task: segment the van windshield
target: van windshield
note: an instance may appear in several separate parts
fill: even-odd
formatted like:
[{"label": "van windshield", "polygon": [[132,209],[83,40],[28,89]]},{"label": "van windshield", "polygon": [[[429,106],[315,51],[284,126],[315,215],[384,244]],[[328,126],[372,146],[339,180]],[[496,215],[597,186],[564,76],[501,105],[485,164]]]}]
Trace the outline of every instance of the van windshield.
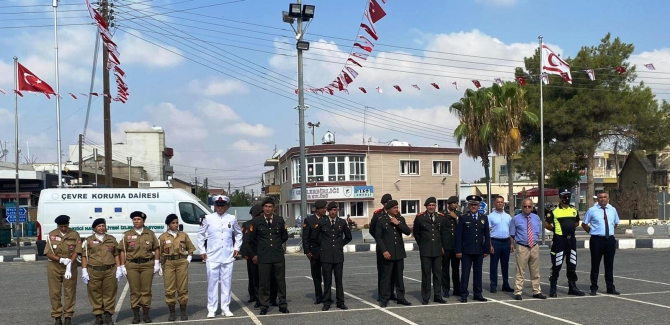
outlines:
[{"label": "van windshield", "polygon": [[198,203],[204,210],[209,212],[210,213],[214,213],[209,206],[208,206],[199,200],[197,201]]}]

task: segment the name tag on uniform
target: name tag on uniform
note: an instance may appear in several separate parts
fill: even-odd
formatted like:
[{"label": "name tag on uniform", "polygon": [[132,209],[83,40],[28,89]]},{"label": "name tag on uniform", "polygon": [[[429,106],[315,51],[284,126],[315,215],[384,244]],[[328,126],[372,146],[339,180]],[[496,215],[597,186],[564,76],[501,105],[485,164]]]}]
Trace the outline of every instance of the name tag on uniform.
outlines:
[{"label": "name tag on uniform", "polygon": [[99,244],[99,241],[95,240],[91,240],[91,244]]},{"label": "name tag on uniform", "polygon": [[54,241],[60,241],[62,240],[61,237],[57,236],[51,236],[51,240]]},{"label": "name tag on uniform", "polygon": [[52,246],[54,249],[59,247],[57,246],[59,245],[52,245]]},{"label": "name tag on uniform", "polygon": [[171,242],[171,240],[167,240],[166,239],[165,244],[170,244]]},{"label": "name tag on uniform", "polygon": [[465,222],[466,225],[470,225],[472,223],[470,222]]},{"label": "name tag on uniform", "polygon": [[127,239],[130,240],[137,239],[137,236],[135,235],[130,235],[132,236],[127,236]]}]

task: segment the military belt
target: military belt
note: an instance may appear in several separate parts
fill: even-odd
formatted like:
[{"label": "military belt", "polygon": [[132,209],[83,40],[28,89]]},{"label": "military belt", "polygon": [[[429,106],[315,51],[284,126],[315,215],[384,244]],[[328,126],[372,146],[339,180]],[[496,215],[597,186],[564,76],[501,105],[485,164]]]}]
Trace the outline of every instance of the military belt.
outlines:
[{"label": "military belt", "polygon": [[164,257],[166,258],[164,259],[169,260],[174,260],[185,259],[186,257],[187,256],[179,255],[169,255]]},{"label": "military belt", "polygon": [[90,266],[89,264],[88,268],[89,268],[96,271],[107,271],[115,267],[115,265],[97,266]]},{"label": "military belt", "polygon": [[570,239],[575,236],[569,235],[560,235],[554,234],[554,237],[558,237],[563,238],[570,240]]},{"label": "military belt", "polygon": [[135,263],[139,264],[146,263],[150,261],[152,259],[137,258],[136,259],[132,259],[129,261]]}]

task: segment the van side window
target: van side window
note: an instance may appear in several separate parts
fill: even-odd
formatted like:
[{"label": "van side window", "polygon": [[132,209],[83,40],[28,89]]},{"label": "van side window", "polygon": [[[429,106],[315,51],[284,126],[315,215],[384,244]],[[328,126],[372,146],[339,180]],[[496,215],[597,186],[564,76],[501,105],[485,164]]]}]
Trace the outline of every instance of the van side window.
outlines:
[{"label": "van side window", "polygon": [[200,219],[199,214],[202,214],[200,209],[196,207],[193,203],[185,202],[179,202],[179,210],[181,218],[184,223],[190,224],[194,224],[199,225],[200,223]]}]

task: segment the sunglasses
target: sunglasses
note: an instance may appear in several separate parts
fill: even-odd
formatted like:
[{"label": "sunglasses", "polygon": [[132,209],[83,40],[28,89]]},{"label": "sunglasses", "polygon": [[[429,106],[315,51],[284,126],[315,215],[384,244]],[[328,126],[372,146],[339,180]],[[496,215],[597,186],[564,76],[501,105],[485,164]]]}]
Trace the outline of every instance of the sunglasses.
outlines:
[{"label": "sunglasses", "polygon": [[526,206],[528,205],[524,206],[522,207],[524,208],[532,208],[532,206]]}]

